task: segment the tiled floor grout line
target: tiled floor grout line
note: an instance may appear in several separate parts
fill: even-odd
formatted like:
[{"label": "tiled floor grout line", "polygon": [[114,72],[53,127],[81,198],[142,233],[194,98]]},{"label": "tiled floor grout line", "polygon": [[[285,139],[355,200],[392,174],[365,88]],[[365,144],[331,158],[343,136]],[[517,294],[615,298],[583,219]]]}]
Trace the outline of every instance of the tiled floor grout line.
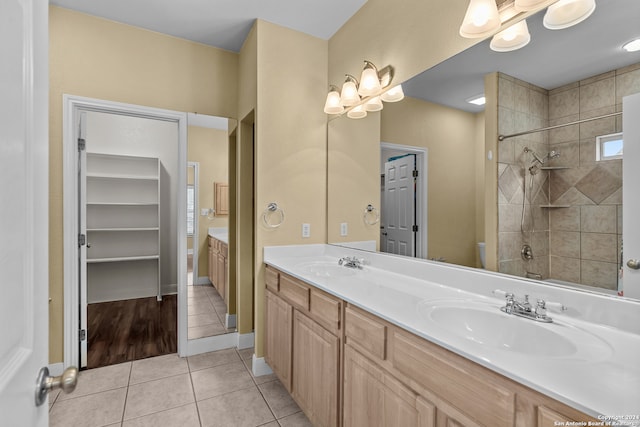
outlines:
[{"label": "tiled floor grout line", "polygon": [[132,373],[133,369],[133,361],[131,362],[127,362],[130,364],[129,369],[129,374],[128,376],[126,390],[125,395],[125,399],[123,407],[121,420],[120,423],[121,427],[124,423],[124,418],[126,411],[128,396],[131,378]]},{"label": "tiled floor grout line", "polygon": [[195,390],[195,387],[193,383],[192,372],[188,357],[186,357],[189,376],[190,381],[193,394],[194,402],[194,403],[196,407],[196,412],[198,416],[198,420],[200,427],[202,427],[203,423],[202,422],[202,418],[200,413],[200,409],[198,403]]}]

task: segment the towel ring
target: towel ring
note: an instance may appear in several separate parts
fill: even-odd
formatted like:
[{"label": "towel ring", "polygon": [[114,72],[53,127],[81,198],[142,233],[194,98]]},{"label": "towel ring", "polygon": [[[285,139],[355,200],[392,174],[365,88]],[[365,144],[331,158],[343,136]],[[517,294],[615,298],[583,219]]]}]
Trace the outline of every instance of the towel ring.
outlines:
[{"label": "towel ring", "polygon": [[[278,228],[284,222],[285,218],[285,214],[283,209],[278,207],[277,203],[271,201],[267,206],[262,215],[262,220],[265,227],[270,228]],[[269,219],[273,213],[278,213],[279,211],[280,217],[278,223],[270,223]]]},{"label": "towel ring", "polygon": [[[378,223],[380,218],[380,214],[378,209],[374,207],[370,204],[368,204],[365,209],[363,215],[363,221],[368,225],[374,225]],[[370,219],[373,217],[373,220]]]}]

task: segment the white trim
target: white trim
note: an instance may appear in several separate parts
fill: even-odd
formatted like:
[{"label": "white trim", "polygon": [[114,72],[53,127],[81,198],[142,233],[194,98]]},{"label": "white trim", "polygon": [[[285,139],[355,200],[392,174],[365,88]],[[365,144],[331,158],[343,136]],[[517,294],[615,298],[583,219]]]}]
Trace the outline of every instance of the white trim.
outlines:
[{"label": "white trim", "polygon": [[238,334],[237,344],[237,348],[240,349],[245,349],[254,347],[255,340],[255,336],[254,332],[250,332],[252,333],[242,334]]},{"label": "white trim", "polygon": [[187,340],[186,353],[179,356],[183,357],[225,349],[236,347],[238,340],[238,334],[235,332],[220,335],[196,339]]},{"label": "white trim", "polygon": [[[194,222],[192,240],[192,247],[191,251],[193,260],[192,264],[192,273],[193,277],[198,277],[198,261],[199,255],[198,251],[199,245],[199,222],[200,218],[199,205],[199,162],[187,162],[187,169],[192,166],[194,170]],[[186,216],[185,218],[185,227],[186,225]]]},{"label": "white trim", "polygon": [[268,365],[263,357],[257,358],[254,352],[252,362],[252,370],[254,377],[264,376],[265,375],[269,375],[273,373],[272,369]]},{"label": "white trim", "polygon": [[[384,142],[380,142],[380,149],[387,149],[392,150],[405,151],[412,154],[416,154],[417,158],[416,160],[419,165],[419,173],[416,190],[419,195],[419,203],[417,207],[417,215],[420,220],[419,227],[416,255],[417,258],[427,258],[428,254],[428,187],[428,149],[424,147],[418,147]],[[419,192],[422,189],[426,191]]]},{"label": "white trim", "polygon": [[59,376],[63,374],[64,368],[64,363],[61,362],[57,363],[49,364],[48,368],[49,370],[49,374],[52,376]]},{"label": "white trim", "polygon": [[64,94],[63,99],[63,196],[64,264],[63,268],[64,282],[64,367],[79,366],[78,334],[79,326],[79,303],[78,272],[79,268],[77,238],[78,233],[77,188],[77,148],[75,140],[76,131],[75,126],[77,122],[75,118],[80,111],[93,111],[177,122],[178,126],[178,167],[179,171],[178,188],[178,267],[178,353],[182,355],[186,350],[187,333],[186,292],[186,227],[180,227],[186,220],[186,171],[187,127],[186,114],[181,112]]},{"label": "white trim", "polygon": [[194,126],[221,130],[228,131],[228,126],[229,120],[223,117],[213,116],[195,113],[187,113],[188,126]]},{"label": "white trim", "polygon": [[236,327],[236,316],[235,314],[231,315],[227,313],[225,313],[225,324],[227,329]]}]

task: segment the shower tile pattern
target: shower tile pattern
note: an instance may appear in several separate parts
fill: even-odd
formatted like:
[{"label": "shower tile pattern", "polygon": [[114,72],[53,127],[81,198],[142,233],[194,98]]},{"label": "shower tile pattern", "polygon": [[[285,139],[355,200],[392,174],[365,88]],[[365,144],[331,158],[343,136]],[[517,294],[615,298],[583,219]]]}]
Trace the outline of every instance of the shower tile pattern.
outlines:
[{"label": "shower tile pattern", "polygon": [[[616,290],[622,235],[622,160],[596,161],[596,136],[622,132],[622,119],[618,116],[588,122],[506,140],[499,144],[499,267],[501,272],[523,275],[528,271],[561,280]],[[503,74],[499,74],[499,133],[504,134],[560,124],[622,111],[622,98],[627,95],[640,92],[640,63],[575,82],[547,91]],[[554,150],[561,152],[561,156],[548,162],[549,166],[564,166],[568,168],[541,172],[537,174],[531,194],[533,223],[536,230],[531,238],[519,229],[522,212],[522,201],[524,172],[530,164],[530,157],[522,152],[525,145],[541,154]],[[521,243],[533,241],[534,260],[528,263],[521,260],[519,250]],[[571,207],[549,209],[536,207],[541,204],[566,205]],[[525,215],[525,230],[530,230],[530,223]],[[545,246],[545,233],[548,237]]]}]

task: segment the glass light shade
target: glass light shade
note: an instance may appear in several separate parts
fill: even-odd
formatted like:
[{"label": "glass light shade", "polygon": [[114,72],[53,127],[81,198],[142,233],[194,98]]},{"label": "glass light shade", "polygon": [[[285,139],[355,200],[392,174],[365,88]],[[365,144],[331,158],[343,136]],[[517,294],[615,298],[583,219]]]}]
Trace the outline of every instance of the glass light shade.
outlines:
[{"label": "glass light shade", "polygon": [[360,102],[360,99],[356,85],[352,80],[346,80],[342,87],[341,94],[341,104],[345,106],[351,106],[356,104]]},{"label": "glass light shade", "polygon": [[347,113],[348,118],[357,119],[363,118],[367,116],[367,111],[365,110],[363,105],[359,105],[354,108]]},{"label": "glass light shade", "polygon": [[401,85],[400,84],[393,87],[386,92],[381,95],[380,97],[382,101],[387,102],[397,102],[403,99],[404,97],[404,93]]},{"label": "glass light shade", "polygon": [[383,109],[383,105],[381,100],[379,96],[372,98],[365,103],[364,105],[364,109],[369,112],[373,112],[382,110]]},{"label": "glass light shade", "polygon": [[581,22],[588,18],[592,14],[596,7],[595,0],[561,0],[549,6],[543,20],[543,25],[547,28],[553,30],[565,29]]},{"label": "glass light shade", "polygon": [[333,90],[328,93],[324,109],[325,114],[339,114],[343,112],[344,108],[341,103],[340,95],[337,90]]},{"label": "glass light shade", "polygon": [[491,49],[498,52],[506,52],[519,49],[525,46],[530,42],[531,38],[526,21],[525,19],[496,34],[492,39],[490,45]]},{"label": "glass light shade", "polygon": [[515,0],[514,5],[514,7],[518,12],[535,10],[536,9],[541,5],[547,1],[545,0]]},{"label": "glass light shade", "polygon": [[378,94],[381,90],[381,86],[377,71],[373,66],[369,64],[363,69],[360,80],[358,91],[359,94],[364,97],[371,96]]},{"label": "glass light shade", "polygon": [[482,38],[488,36],[499,28],[501,23],[497,7],[495,0],[470,0],[463,22],[459,30],[460,36],[467,38]]}]

